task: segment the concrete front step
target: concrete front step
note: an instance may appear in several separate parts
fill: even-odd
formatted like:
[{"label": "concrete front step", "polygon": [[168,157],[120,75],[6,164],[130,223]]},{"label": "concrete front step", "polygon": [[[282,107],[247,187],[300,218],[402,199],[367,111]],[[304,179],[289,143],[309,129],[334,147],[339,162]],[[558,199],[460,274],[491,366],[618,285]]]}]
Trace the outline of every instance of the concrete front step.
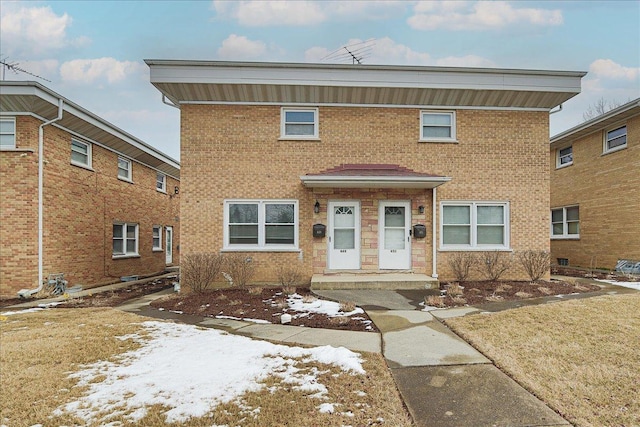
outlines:
[{"label": "concrete front step", "polygon": [[311,290],[334,289],[378,289],[391,290],[422,289],[436,289],[440,286],[438,280],[424,274],[406,273],[335,273],[331,274],[314,274],[311,280]]}]

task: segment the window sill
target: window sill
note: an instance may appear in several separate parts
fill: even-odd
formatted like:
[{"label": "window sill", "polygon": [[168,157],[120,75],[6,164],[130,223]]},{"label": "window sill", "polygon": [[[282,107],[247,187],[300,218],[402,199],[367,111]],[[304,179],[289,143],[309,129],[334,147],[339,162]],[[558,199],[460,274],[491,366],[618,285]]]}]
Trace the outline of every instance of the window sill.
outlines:
[{"label": "window sill", "polygon": [[622,150],[627,149],[628,145],[626,143],[625,145],[617,147],[614,148],[603,152],[602,155],[603,156],[617,152]]},{"label": "window sill", "polygon": [[118,176],[118,180],[131,184],[135,184],[134,183],[131,179],[123,178]]},{"label": "window sill", "polygon": [[447,140],[427,139],[420,139],[419,138],[418,143],[422,143],[439,144],[437,143],[446,144],[457,144],[460,142],[456,139]]},{"label": "window sill", "polygon": [[438,252],[484,252],[488,251],[509,252],[513,252],[513,248],[497,247],[446,247],[442,246],[438,248]]},{"label": "window sill", "polygon": [[164,252],[162,248],[154,248],[153,247],[152,252],[156,253],[154,252]]},{"label": "window sill", "polygon": [[22,148],[4,147],[0,147],[0,151],[3,152],[7,152],[26,153],[35,153],[35,149],[27,148]]},{"label": "window sill", "polygon": [[294,141],[315,142],[321,142],[321,139],[318,137],[304,137],[300,136],[288,137],[281,136],[278,140],[279,141]]},{"label": "window sill", "polygon": [[558,165],[556,166],[556,170],[566,168],[573,165],[573,162],[565,164],[561,165]]},{"label": "window sill", "polygon": [[301,252],[300,248],[267,248],[261,247],[263,248],[255,247],[251,248],[247,247],[226,247],[221,249],[221,252]]},{"label": "window sill", "polygon": [[550,240],[580,240],[580,236],[579,235],[577,236],[551,236]]},{"label": "window sill", "polygon": [[161,190],[156,188],[156,191],[163,194],[167,194],[167,191],[165,190]]},{"label": "window sill", "polygon": [[112,259],[114,260],[119,259],[140,258],[140,255],[138,254],[128,254],[124,255],[112,255]]},{"label": "window sill", "polygon": [[71,165],[77,167],[93,172],[95,172],[95,170],[90,166],[84,164],[78,163],[71,161],[73,162],[70,162]]}]

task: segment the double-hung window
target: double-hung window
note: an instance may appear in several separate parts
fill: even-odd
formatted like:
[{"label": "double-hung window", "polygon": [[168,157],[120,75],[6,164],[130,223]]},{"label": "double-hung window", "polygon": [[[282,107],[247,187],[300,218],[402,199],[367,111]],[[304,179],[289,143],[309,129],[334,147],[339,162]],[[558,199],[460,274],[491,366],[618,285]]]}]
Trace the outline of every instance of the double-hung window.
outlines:
[{"label": "double-hung window", "polygon": [[296,249],[298,245],[298,202],[290,200],[236,200],[225,202],[224,210],[225,226],[224,233],[225,249],[276,250]]},{"label": "double-hung window", "polygon": [[153,226],[152,237],[152,250],[154,251],[158,251],[162,250],[162,226]]},{"label": "double-hung window", "polygon": [[456,142],[456,117],[455,112],[421,111],[420,124],[421,128],[420,141],[449,142]]},{"label": "double-hung window", "polygon": [[91,145],[87,143],[75,139],[71,139],[71,163],[75,165],[84,167],[91,168]]},{"label": "double-hung window", "polygon": [[572,146],[570,146],[565,148],[557,150],[557,168],[559,168],[571,165],[573,163],[573,159]]},{"label": "double-hung window", "polygon": [[132,162],[127,159],[122,157],[118,157],[118,178],[129,181],[132,181]]},{"label": "double-hung window", "polygon": [[552,209],[551,214],[551,239],[576,239],[580,237],[579,232],[579,206],[571,206],[569,207],[565,207]]},{"label": "double-hung window", "polygon": [[166,175],[163,174],[158,172],[157,174],[156,187],[157,191],[161,192],[166,193]]},{"label": "double-hung window", "polygon": [[0,118],[0,149],[16,149],[16,123],[15,118]]},{"label": "double-hung window", "polygon": [[497,250],[509,248],[509,204],[505,202],[441,202],[441,234],[440,243],[442,249],[460,249]]},{"label": "double-hung window", "polygon": [[627,147],[627,129],[626,125],[606,131],[605,134],[604,149],[604,153],[615,151]]},{"label": "double-hung window", "polygon": [[138,256],[138,224],[132,223],[115,223],[113,226],[113,248],[112,253],[113,257]]},{"label": "double-hung window", "polygon": [[282,108],[281,115],[281,138],[286,139],[318,139],[318,109],[316,108],[299,109],[287,108]]}]

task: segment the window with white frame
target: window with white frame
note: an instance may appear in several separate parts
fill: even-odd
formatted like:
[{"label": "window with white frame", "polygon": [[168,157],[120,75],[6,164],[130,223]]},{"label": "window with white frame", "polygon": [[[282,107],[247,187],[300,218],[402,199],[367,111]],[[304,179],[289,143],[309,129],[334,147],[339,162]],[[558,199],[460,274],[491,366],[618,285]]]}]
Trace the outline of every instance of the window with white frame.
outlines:
[{"label": "window with white frame", "polygon": [[454,112],[421,111],[420,122],[421,129],[420,140],[422,141],[434,141],[451,142],[456,141],[456,116]]},{"label": "window with white frame", "polygon": [[162,226],[153,226],[152,243],[152,249],[155,250],[162,250]]},{"label": "window with white frame", "polygon": [[129,256],[138,256],[138,224],[132,223],[115,223],[113,226],[113,247],[112,254],[114,257]]},{"label": "window with white frame", "polygon": [[579,206],[570,206],[568,207],[557,208],[551,210],[551,239],[558,239],[569,238],[572,239],[579,238],[580,221],[579,214]]},{"label": "window with white frame", "polygon": [[75,139],[71,139],[71,164],[87,167],[91,168],[91,145],[87,143]]},{"label": "window with white frame", "polygon": [[0,118],[0,149],[16,149],[16,123],[15,118]]},{"label": "window with white frame", "polygon": [[627,129],[626,125],[606,131],[605,133],[604,150],[605,153],[618,150],[627,147]]},{"label": "window with white frame", "polygon": [[557,167],[559,168],[571,165],[573,163],[573,159],[572,146],[570,146],[565,148],[557,150]]},{"label": "window with white frame", "polygon": [[281,138],[302,139],[318,139],[318,108],[308,109],[304,109],[282,108],[281,115]]},{"label": "window with white frame", "polygon": [[166,175],[163,174],[158,172],[157,174],[156,187],[157,191],[164,192],[166,192]]},{"label": "window with white frame", "polygon": [[509,248],[509,204],[505,202],[441,202],[441,226],[440,241],[442,249],[492,249],[496,250]]},{"label": "window with white frame", "polygon": [[225,201],[224,211],[225,225],[225,249],[296,249],[298,245],[298,202],[290,200],[236,200],[232,201]]},{"label": "window with white frame", "polygon": [[127,159],[122,157],[118,157],[118,178],[130,181],[132,180],[132,162]]}]

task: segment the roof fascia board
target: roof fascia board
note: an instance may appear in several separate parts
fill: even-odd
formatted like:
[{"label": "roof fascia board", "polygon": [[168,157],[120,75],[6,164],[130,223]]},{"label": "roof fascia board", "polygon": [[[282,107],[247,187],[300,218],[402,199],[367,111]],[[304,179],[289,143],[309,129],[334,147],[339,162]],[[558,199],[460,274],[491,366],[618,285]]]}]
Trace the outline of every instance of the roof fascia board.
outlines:
[{"label": "roof fascia board", "polygon": [[451,177],[391,177],[369,176],[320,176],[307,175],[299,177],[306,187],[363,188],[434,188],[450,181]]}]

